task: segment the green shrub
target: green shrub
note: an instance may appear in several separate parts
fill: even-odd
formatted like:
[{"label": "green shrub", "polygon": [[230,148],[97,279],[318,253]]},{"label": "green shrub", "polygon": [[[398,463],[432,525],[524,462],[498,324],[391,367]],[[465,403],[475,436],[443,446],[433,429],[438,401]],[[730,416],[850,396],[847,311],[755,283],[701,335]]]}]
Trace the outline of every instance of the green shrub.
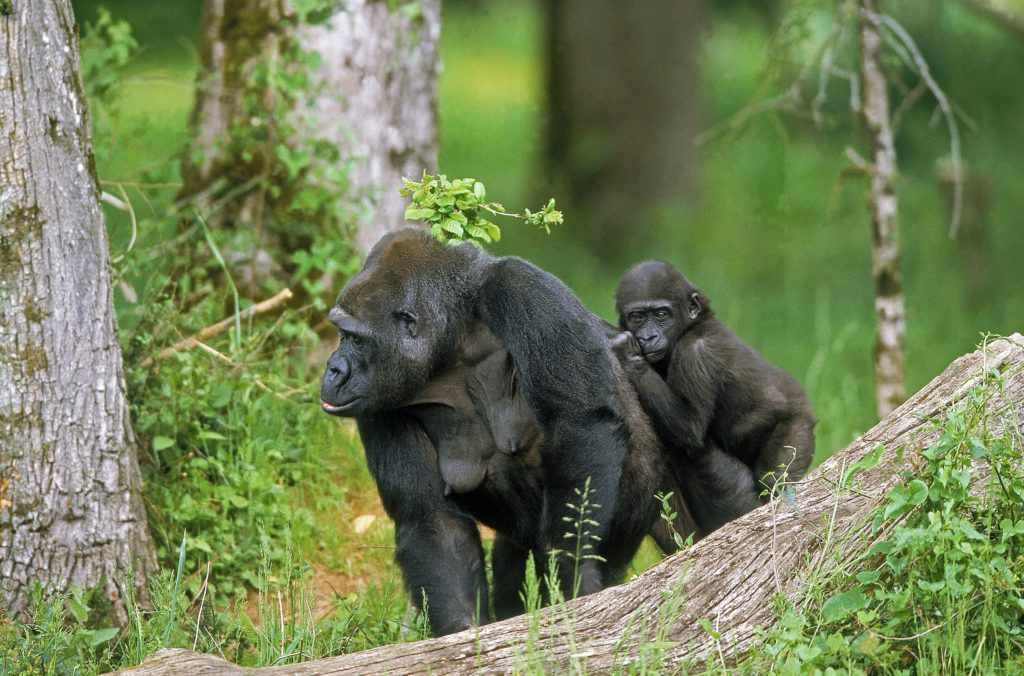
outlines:
[{"label": "green shrub", "polygon": [[877,540],[849,569],[838,571],[808,593],[815,600],[808,613],[780,600],[781,624],[769,634],[753,663],[755,672],[771,663],[783,673],[1017,673],[1024,669],[1024,467],[1021,462],[1022,430],[1010,414],[986,412],[989,403],[1004,385],[1001,374],[989,370],[984,381],[970,392],[965,402],[934,423],[940,434],[938,441],[922,451],[907,470],[905,481],[891,490],[873,520],[872,531]]}]

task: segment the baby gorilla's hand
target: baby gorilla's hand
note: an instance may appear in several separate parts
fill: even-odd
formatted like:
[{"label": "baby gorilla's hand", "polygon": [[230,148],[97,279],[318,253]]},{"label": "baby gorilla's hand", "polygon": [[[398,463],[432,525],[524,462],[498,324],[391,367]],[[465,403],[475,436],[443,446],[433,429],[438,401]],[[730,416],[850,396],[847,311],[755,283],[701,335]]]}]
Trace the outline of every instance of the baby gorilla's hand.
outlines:
[{"label": "baby gorilla's hand", "polygon": [[646,364],[638,343],[634,336],[629,331],[624,331],[611,338],[610,343],[611,350],[623,367],[630,373],[642,368]]}]

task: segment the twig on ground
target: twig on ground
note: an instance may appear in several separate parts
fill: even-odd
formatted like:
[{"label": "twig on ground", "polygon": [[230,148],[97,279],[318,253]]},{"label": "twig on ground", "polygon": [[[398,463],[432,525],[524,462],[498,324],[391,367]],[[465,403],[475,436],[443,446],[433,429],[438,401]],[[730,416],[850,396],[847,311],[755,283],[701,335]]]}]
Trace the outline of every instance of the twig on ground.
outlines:
[{"label": "twig on ground", "polygon": [[[228,329],[235,323],[236,317],[233,315],[201,330],[197,333],[174,344],[162,350],[154,357],[150,357],[142,361],[140,366],[147,369],[157,362],[168,358],[180,351],[199,346],[202,341],[218,335]],[[281,305],[285,303],[293,297],[291,290],[286,288],[270,298],[247,308],[238,313],[238,320],[245,319],[277,309]]]}]

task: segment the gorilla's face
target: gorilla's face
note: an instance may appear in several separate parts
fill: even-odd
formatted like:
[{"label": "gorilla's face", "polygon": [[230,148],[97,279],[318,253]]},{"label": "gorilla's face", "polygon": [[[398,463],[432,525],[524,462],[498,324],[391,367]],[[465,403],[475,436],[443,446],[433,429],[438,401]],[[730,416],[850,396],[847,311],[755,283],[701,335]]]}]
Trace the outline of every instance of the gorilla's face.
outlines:
[{"label": "gorilla's face", "polygon": [[394,308],[389,312],[376,312],[370,317],[361,319],[349,313],[341,306],[335,306],[328,315],[328,320],[337,327],[340,337],[339,347],[328,360],[321,387],[321,405],[324,411],[333,415],[352,417],[397,406],[421,389],[429,377],[429,363],[426,337],[422,334],[416,312],[411,309]]},{"label": "gorilla's face", "polygon": [[628,303],[623,309],[623,327],[635,337],[645,360],[649,363],[656,364],[669,356],[673,340],[678,337],[678,324],[673,302],[665,300],[651,300]]},{"label": "gorilla's face", "polygon": [[675,344],[686,331],[705,316],[707,300],[685,277],[669,264],[658,261],[647,261],[636,265],[623,276],[616,293],[616,307],[619,314],[619,327],[628,331],[634,336],[646,361],[651,364],[657,364],[670,357]]},{"label": "gorilla's face", "polygon": [[[346,285],[327,318],[339,331],[340,345],[328,360],[321,387],[321,403],[323,410],[330,414],[351,417],[397,408],[409,401],[427,384],[437,364],[442,363],[455,342],[452,336],[459,331],[463,315],[458,306],[457,295],[445,286],[444,277],[439,271],[440,262],[456,253],[453,247],[446,247],[422,231],[402,231],[385,236],[371,251],[362,270]],[[445,263],[456,271],[465,267],[464,263]]]}]

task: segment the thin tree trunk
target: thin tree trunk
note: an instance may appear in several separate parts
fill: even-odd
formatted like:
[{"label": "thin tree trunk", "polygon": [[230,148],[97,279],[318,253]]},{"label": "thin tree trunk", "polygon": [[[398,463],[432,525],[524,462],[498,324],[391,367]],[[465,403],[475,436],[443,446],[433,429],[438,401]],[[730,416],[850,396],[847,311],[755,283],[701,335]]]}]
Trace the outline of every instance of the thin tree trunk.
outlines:
[{"label": "thin tree trunk", "polygon": [[876,0],[861,0],[860,46],[861,50],[861,70],[864,87],[863,115],[872,147],[870,164],[867,168],[870,184],[868,200],[872,223],[872,270],[875,287],[876,334],[875,343],[875,373],[878,416],[884,418],[906,399],[904,360],[905,311],[900,263],[901,253],[898,224],[898,205],[894,184],[896,173],[896,158],[891,124],[887,81],[882,70],[882,41],[880,16]]},{"label": "thin tree trunk", "polygon": [[[301,23],[282,0],[207,0],[204,10],[198,95],[193,114],[193,148],[184,155],[182,197],[202,196],[204,208],[217,207],[208,217],[212,226],[250,227],[267,242],[263,227],[277,209],[287,209],[299,186],[293,186],[278,196],[271,191],[282,168],[272,150],[275,143],[293,147],[312,139],[329,142],[341,152],[335,166],[350,165],[347,190],[336,197],[352,205],[355,246],[365,253],[382,234],[403,227],[404,200],[398,194],[401,176],[419,177],[423,170],[437,167],[437,81],[439,73],[440,0],[420,0],[414,14],[390,3],[367,0],[343,0],[328,21],[315,25]],[[260,87],[253,73],[258,64],[280,71],[288,67],[281,52],[291,40],[322,57],[309,92],[294,103],[283,119],[274,120],[277,93]],[[266,128],[268,147],[252,156],[241,155],[254,150],[232,142],[240,125]],[[297,244],[280,235],[269,243],[272,251],[289,253]],[[264,105],[256,115],[246,101],[255,97]],[[287,138],[279,138],[281,127],[292,130]]]},{"label": "thin tree trunk", "polygon": [[[915,454],[938,439],[939,433],[929,422],[965,399],[991,369],[1003,374],[1008,382],[988,401],[991,433],[1008,424],[1013,426],[1024,412],[1024,336],[1017,334],[959,359],[886,419],[828,460],[803,481],[796,494],[796,510],[785,501],[774,501],[721,528],[689,549],[657,565],[633,581],[543,612],[531,653],[543,656],[546,671],[565,671],[571,658],[588,673],[606,673],[626,667],[652,639],[666,595],[681,589],[682,601],[675,621],[663,629],[664,671],[695,669],[707,661],[741,662],[757,642],[758,631],[777,622],[772,599],[778,592],[798,601],[815,568],[843,564],[886,533],[871,534],[872,515],[915,460]],[[508,672],[526,663],[530,618],[519,617],[438,639],[395,645],[299,664],[244,672],[266,674],[467,674]],[[239,674],[244,671],[218,658],[179,650],[164,650],[127,673],[155,675],[181,673]],[[881,444],[885,449],[878,464],[857,474],[857,491],[844,488],[843,476],[848,467]],[[706,618],[723,637],[718,645],[699,623]]]},{"label": "thin tree trunk", "polygon": [[699,58],[700,0],[646,0],[642,2],[618,2],[614,0],[550,0],[547,4],[548,125],[546,162],[557,194],[566,196],[563,208],[580,223],[587,223],[588,243],[600,256],[619,258],[624,240],[642,241],[648,214],[643,210],[696,199],[697,155],[694,140],[700,120],[701,107]]},{"label": "thin tree trunk", "polygon": [[[4,606],[15,615],[25,612],[29,583],[39,580],[47,589],[90,588],[102,583],[110,599],[117,601],[117,586],[131,565],[140,587],[155,564],[143,507],[135,438],[131,429],[113,307],[107,238],[99,204],[88,112],[82,88],[76,26],[69,0],[14,1],[12,15],[0,16],[0,584]],[[123,617],[123,609],[115,602],[115,617]]]}]

